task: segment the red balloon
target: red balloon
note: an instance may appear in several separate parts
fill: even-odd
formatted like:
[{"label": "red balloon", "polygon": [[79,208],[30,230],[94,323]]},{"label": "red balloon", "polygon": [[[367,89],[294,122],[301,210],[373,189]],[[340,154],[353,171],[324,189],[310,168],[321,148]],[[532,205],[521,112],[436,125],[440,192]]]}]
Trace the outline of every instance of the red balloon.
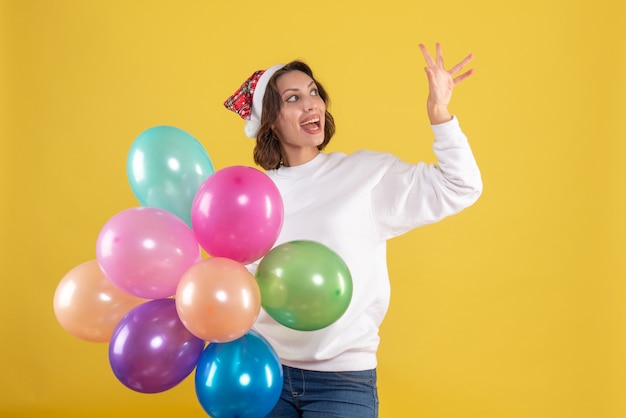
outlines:
[{"label": "red balloon", "polygon": [[232,166],[220,170],[208,177],[198,190],[193,201],[191,212],[192,227],[198,241],[204,250],[212,256],[229,258],[245,265],[263,257],[274,245],[282,227],[284,212],[283,203],[278,189],[266,174],[252,167],[240,166]]}]

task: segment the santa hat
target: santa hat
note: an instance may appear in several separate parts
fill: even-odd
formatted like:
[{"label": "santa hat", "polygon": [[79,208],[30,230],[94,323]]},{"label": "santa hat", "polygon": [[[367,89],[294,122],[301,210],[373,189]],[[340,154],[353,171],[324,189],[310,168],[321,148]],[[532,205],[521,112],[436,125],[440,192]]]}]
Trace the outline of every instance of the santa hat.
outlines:
[{"label": "santa hat", "polygon": [[247,122],[244,129],[246,135],[250,138],[256,138],[260,127],[262,112],[262,107],[263,97],[268,83],[273,74],[278,70],[284,67],[283,63],[271,67],[266,70],[260,70],[253,73],[241,86],[235,93],[224,102],[224,106],[228,109],[236,113]]}]

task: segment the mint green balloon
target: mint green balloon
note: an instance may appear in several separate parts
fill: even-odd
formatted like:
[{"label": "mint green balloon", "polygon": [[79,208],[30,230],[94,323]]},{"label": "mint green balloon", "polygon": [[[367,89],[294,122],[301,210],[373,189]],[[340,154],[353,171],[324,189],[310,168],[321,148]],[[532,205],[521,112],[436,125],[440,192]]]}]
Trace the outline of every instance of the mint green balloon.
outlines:
[{"label": "mint green balloon", "polygon": [[131,147],[127,160],[127,173],[131,188],[141,205],[159,208],[175,214],[191,227],[191,207],[196,193],[200,186],[215,170],[208,154],[200,143],[192,135],[181,129],[171,126],[155,126],[144,131],[136,138]]},{"label": "mint green balloon", "polygon": [[338,254],[319,242],[302,240],[288,242],[275,247],[264,256],[257,269],[255,276],[261,292],[261,305],[268,315],[286,327],[303,331],[313,331],[329,326],[342,316],[350,304],[353,288],[352,277],[346,264]]}]

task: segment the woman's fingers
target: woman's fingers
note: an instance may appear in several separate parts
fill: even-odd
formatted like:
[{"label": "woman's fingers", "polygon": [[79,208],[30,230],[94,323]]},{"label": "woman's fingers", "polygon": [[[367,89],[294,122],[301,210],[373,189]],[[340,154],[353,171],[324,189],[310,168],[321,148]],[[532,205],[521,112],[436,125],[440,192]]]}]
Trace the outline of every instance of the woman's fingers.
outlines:
[{"label": "woman's fingers", "polygon": [[436,43],[436,59],[437,65],[441,66],[440,67],[445,69],[443,58],[442,49],[440,44],[438,43]]},{"label": "woman's fingers", "polygon": [[470,69],[464,73],[454,78],[453,81],[455,85],[459,83],[474,73],[474,69]]},{"label": "woman's fingers", "polygon": [[[420,48],[423,54],[427,64],[429,68],[437,67],[445,70],[442,50],[441,44],[437,43],[436,46],[436,50],[435,61],[432,57],[425,46],[423,44],[419,44],[419,48]],[[473,54],[469,54],[460,62],[454,66],[450,70],[446,70],[451,76],[452,76],[460,71],[474,58]],[[474,70],[470,70],[455,78],[454,77],[455,84],[463,80],[472,74]]]},{"label": "woman's fingers", "polygon": [[423,55],[428,66],[431,67],[435,66],[435,63],[432,58],[426,47],[422,44],[419,44],[419,47],[422,52]]},{"label": "woman's fingers", "polygon": [[460,62],[449,70],[449,73],[453,75],[457,73],[469,63],[473,58],[473,54],[470,54],[466,57]]}]

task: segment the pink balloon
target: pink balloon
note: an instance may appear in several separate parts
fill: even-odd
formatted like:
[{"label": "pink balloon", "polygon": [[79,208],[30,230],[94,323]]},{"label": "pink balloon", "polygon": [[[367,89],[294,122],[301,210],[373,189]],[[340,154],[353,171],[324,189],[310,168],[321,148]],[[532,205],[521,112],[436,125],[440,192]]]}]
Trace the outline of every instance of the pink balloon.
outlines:
[{"label": "pink balloon", "polygon": [[199,188],[192,203],[191,214],[192,227],[198,241],[204,250],[212,256],[228,258],[244,264],[260,259],[272,248],[281,230],[284,212],[282,199],[277,188],[268,176],[255,168],[243,166],[232,166],[220,170],[208,177]]},{"label": "pink balloon", "polygon": [[97,241],[96,250],[97,260],[107,278],[118,288],[130,294],[147,299],[165,298],[174,295],[181,277],[188,268],[201,259],[200,248],[192,230],[177,216],[167,211],[151,207],[138,207],[125,210],[112,217],[100,231]]}]

